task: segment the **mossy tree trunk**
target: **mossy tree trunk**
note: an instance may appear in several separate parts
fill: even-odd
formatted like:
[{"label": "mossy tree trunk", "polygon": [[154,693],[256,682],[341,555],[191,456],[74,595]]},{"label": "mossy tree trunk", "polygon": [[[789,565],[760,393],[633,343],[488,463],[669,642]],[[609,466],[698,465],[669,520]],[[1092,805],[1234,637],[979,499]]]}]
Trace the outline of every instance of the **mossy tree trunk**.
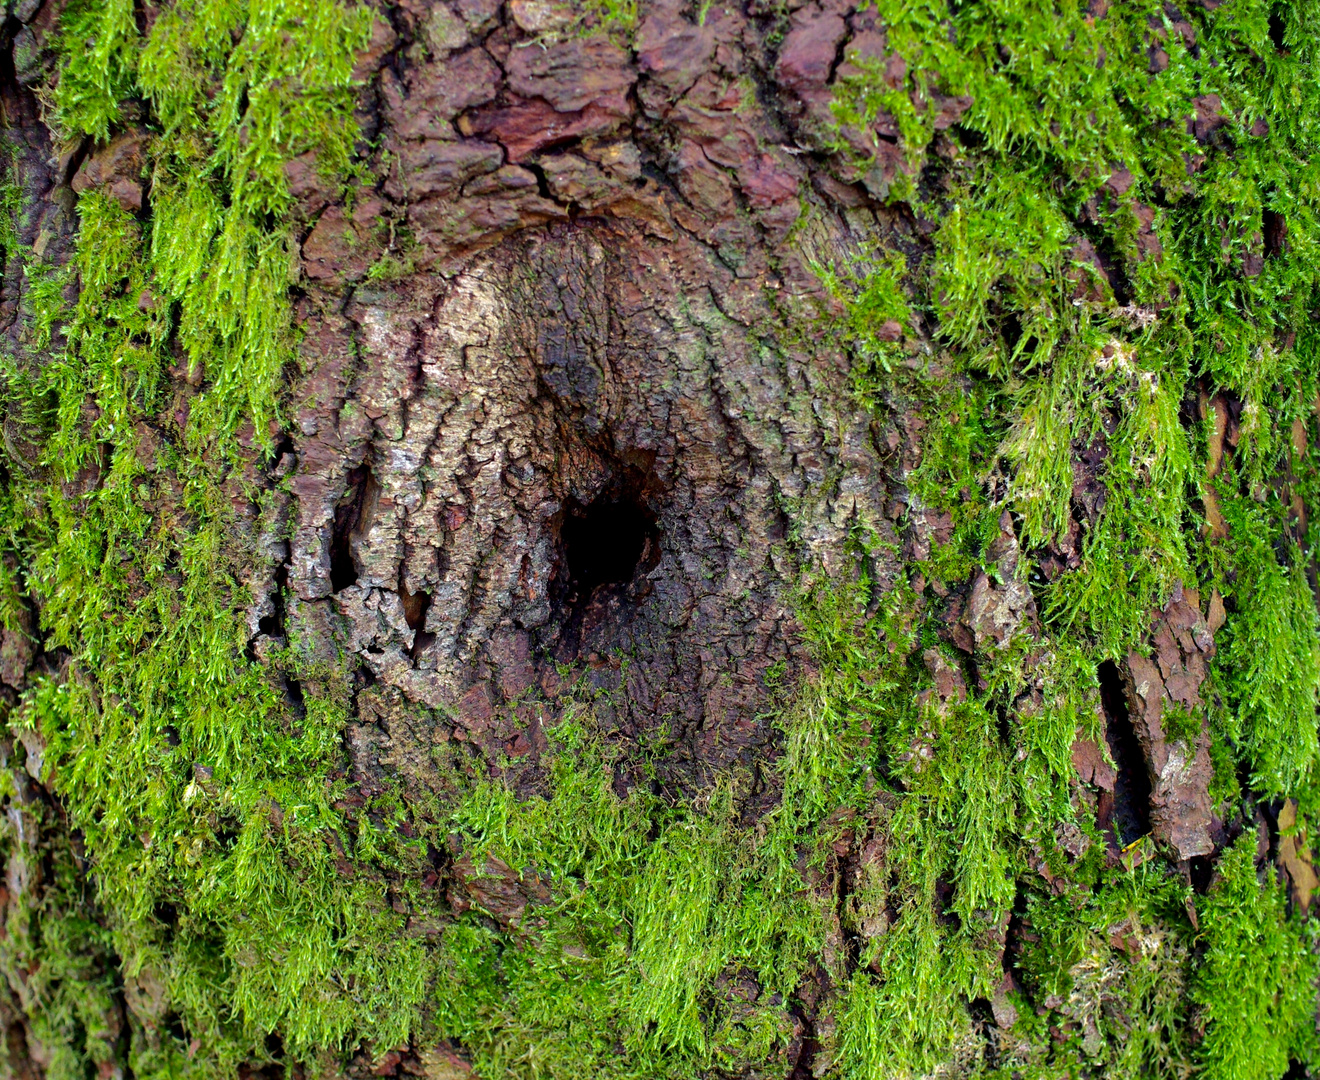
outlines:
[{"label": "mossy tree trunk", "polygon": [[140,4],[23,0],[7,10],[0,88],[8,153],[0,317],[4,425],[0,787],[8,806],[0,961],[8,1073],[23,1077],[323,1074],[517,1077],[1302,1076],[1317,1056],[1312,850],[1319,649],[1315,541],[1320,252],[1320,7],[1232,0],[900,5],[839,0],[414,0],[357,9],[322,0]]}]

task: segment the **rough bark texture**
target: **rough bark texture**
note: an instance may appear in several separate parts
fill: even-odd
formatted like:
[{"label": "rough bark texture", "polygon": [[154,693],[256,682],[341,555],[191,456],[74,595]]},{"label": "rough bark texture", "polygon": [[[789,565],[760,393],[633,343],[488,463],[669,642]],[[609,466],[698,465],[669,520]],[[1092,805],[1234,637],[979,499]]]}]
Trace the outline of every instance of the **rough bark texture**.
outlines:
[{"label": "rough bark texture", "polygon": [[[538,9],[474,7],[447,15],[403,6],[369,121],[390,163],[382,197],[364,192],[351,213],[325,201],[307,162],[294,166],[311,224],[301,251],[311,287],[298,312],[309,331],[296,384],[289,629],[302,640],[330,643],[334,624],[387,696],[392,689],[452,716],[453,730],[412,736],[361,729],[355,766],[366,779],[384,754],[401,763],[419,757],[407,739],[459,738],[495,762],[503,755],[536,759],[562,687],[584,677],[595,690],[622,690],[611,707],[620,739],[668,742],[661,781],[691,795],[718,770],[764,761],[770,738],[764,671],[784,661],[795,678],[805,659],[788,600],[787,533],[828,572],[840,572],[850,528],[894,535],[885,518],[893,454],[867,410],[848,403],[844,352],[811,332],[821,291],[806,261],[851,243],[846,211],[879,230],[860,187],[826,199],[805,185],[814,170],[795,144],[832,76],[847,11],[799,10],[776,58],[765,42],[779,20],[716,8],[697,26],[679,4],[645,12],[632,54],[603,34],[539,43]],[[574,579],[573,522],[582,545],[628,543],[590,516],[600,506],[635,507],[646,542],[624,579],[600,585]],[[398,282],[360,282],[382,247],[382,218],[410,231],[409,270]],[[804,196],[815,212],[797,233]]]}]

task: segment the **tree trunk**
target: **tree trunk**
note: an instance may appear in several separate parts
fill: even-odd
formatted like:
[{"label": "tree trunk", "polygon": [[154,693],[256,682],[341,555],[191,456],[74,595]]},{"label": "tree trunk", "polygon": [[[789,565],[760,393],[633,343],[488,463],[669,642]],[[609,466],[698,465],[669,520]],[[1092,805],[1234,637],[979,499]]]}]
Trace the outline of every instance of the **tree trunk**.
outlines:
[{"label": "tree trunk", "polygon": [[412,0],[357,10],[315,0],[231,10],[212,0],[157,6],[22,0],[4,22],[3,116],[12,162],[3,230],[4,704],[6,1066],[13,1077],[204,1074],[496,1077],[1306,1076],[1317,1055],[1311,848],[1320,646],[1311,506],[1317,487],[1317,122],[1314,3],[928,5],[821,0]]}]

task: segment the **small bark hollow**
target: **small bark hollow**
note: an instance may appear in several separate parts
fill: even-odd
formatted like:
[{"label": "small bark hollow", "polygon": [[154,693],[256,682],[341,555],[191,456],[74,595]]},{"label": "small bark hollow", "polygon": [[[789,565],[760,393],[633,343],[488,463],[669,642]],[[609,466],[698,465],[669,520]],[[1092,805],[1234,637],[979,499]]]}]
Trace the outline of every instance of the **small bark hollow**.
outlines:
[{"label": "small bark hollow", "polygon": [[654,516],[634,485],[616,494],[603,493],[586,506],[571,505],[566,508],[561,533],[568,578],[566,597],[569,601],[588,601],[599,587],[627,586],[658,563],[660,535]]}]

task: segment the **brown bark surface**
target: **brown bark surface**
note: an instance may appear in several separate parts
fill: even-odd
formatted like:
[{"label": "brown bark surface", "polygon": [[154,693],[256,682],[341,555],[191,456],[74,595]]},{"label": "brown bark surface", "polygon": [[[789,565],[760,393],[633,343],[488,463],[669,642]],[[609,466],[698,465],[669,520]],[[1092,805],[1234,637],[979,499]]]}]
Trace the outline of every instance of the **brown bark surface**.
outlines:
[{"label": "brown bark surface", "polygon": [[[699,24],[682,3],[647,7],[631,54],[603,30],[548,23],[541,5],[401,6],[380,42],[378,90],[363,102],[364,127],[378,140],[380,185],[358,191],[351,206],[331,202],[309,160],[289,170],[308,222],[301,252],[309,285],[297,311],[307,334],[293,396],[293,538],[285,572],[293,596],[283,629],[311,648],[345,647],[361,657],[369,712],[349,740],[362,784],[382,767],[425,776],[425,747],[436,738],[466,741],[493,764],[505,755],[534,762],[565,688],[579,679],[606,693],[619,739],[663,745],[662,782],[691,792],[716,770],[762,760],[770,736],[765,671],[782,660],[795,675],[805,662],[790,613],[787,547],[835,573],[850,529],[865,526],[885,537],[902,506],[899,432],[882,433],[849,394],[842,346],[817,334],[823,292],[808,260],[842,256],[861,238],[899,231],[918,244],[919,224],[879,207],[843,158],[823,151],[829,83],[848,48],[879,48],[875,33],[844,4],[802,6],[789,17],[713,7]],[[445,711],[453,727],[437,733],[390,721],[404,699]],[[599,583],[590,564],[641,533],[632,564]],[[389,255],[401,262],[394,280],[371,279],[369,268]],[[284,554],[272,551],[265,577],[271,594]],[[878,184],[896,162],[879,160],[866,178]]]}]

